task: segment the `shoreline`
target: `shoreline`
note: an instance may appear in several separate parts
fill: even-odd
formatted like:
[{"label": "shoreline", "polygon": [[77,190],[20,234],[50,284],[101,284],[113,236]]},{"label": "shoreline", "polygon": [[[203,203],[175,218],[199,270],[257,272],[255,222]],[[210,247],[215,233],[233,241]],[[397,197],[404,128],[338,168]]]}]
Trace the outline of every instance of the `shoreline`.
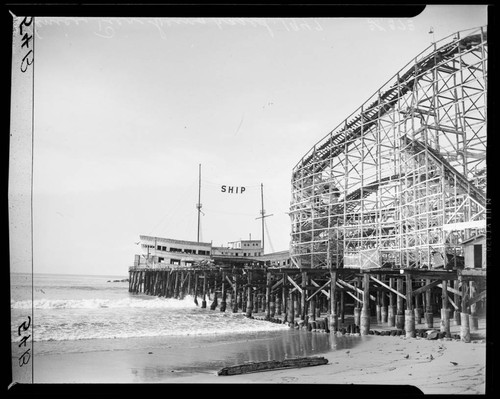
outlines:
[{"label": "shoreline", "polygon": [[[157,337],[118,340],[115,349],[105,349],[111,341],[95,340],[89,344],[99,341],[92,351],[54,354],[48,353],[34,357],[35,383],[141,383],[196,384],[338,384],[413,385],[425,394],[485,394],[486,380],[486,328],[484,319],[480,319],[480,327],[474,336],[481,339],[467,343],[447,338],[432,340],[418,337],[366,335],[316,332],[292,329],[272,332],[215,336]],[[218,376],[217,371],[224,367],[251,361],[262,361],[304,356],[322,356],[328,359],[328,364],[305,368],[276,370],[232,376]],[[134,341],[139,344],[135,349],[128,346]],[[459,330],[460,326],[452,326],[452,332]],[[57,347],[57,341],[45,345]]]}]

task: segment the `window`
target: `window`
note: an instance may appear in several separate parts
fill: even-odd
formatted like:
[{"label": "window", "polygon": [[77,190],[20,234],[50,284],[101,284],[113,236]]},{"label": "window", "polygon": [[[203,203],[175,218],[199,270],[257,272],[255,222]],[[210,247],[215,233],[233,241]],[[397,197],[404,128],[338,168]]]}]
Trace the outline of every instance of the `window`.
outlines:
[{"label": "window", "polygon": [[157,250],[161,250],[161,246],[158,245],[157,248]]}]

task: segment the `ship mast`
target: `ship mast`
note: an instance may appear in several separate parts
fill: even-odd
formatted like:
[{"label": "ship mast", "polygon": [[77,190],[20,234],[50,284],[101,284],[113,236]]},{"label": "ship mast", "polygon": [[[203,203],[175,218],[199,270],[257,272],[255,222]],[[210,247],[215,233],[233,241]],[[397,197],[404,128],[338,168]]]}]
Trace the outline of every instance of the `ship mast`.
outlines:
[{"label": "ship mast", "polygon": [[198,204],[197,202],[196,207],[198,210],[198,215],[197,234],[197,241],[199,244],[200,240],[200,217],[202,205],[201,202],[201,164],[199,164],[199,187]]},{"label": "ship mast", "polygon": [[264,231],[265,223],[264,218],[266,217],[273,216],[273,214],[266,215],[265,213],[264,204],[263,189],[263,185],[261,182],[261,210],[260,212],[261,216],[256,218],[257,219],[261,219],[262,237],[262,254],[264,254],[264,239],[265,241],[264,235]]}]

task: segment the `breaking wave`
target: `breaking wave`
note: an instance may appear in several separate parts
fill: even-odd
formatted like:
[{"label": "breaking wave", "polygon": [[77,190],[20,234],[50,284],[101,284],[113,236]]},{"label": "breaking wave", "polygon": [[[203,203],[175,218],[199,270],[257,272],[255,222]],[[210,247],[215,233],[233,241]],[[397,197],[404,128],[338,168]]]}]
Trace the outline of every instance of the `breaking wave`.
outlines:
[{"label": "breaking wave", "polygon": [[39,299],[32,301],[28,300],[16,301],[11,301],[11,309],[18,309],[88,309],[111,308],[148,308],[152,309],[165,308],[191,308],[196,307],[193,297],[188,296],[181,300],[170,298],[155,297],[150,299],[135,297],[116,299]]}]

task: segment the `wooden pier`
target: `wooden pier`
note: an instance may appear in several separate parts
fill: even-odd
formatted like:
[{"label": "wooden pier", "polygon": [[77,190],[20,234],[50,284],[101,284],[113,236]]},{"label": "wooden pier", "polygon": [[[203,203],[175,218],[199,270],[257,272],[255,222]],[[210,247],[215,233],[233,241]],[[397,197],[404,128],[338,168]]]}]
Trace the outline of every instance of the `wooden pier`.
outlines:
[{"label": "wooden pier", "polygon": [[[478,330],[477,308],[480,303],[484,309],[486,298],[486,270],[476,270],[374,269],[370,270],[307,268],[275,268],[236,265],[184,268],[129,268],[129,292],[171,298],[181,299],[188,295],[194,296],[194,302],[202,308],[221,311],[242,312],[249,318],[258,313],[266,320],[287,324],[293,328],[301,327],[310,331],[320,329],[327,332],[358,332],[362,335],[374,334],[370,327],[370,321],[376,316],[377,323],[392,327],[409,337],[416,337],[415,324],[423,320],[427,329],[438,329],[442,337],[450,337],[450,321],[460,326],[460,339],[465,342],[471,342],[471,332]],[[440,318],[440,325],[432,325],[436,315]],[[351,323],[343,323],[348,316]]]}]

